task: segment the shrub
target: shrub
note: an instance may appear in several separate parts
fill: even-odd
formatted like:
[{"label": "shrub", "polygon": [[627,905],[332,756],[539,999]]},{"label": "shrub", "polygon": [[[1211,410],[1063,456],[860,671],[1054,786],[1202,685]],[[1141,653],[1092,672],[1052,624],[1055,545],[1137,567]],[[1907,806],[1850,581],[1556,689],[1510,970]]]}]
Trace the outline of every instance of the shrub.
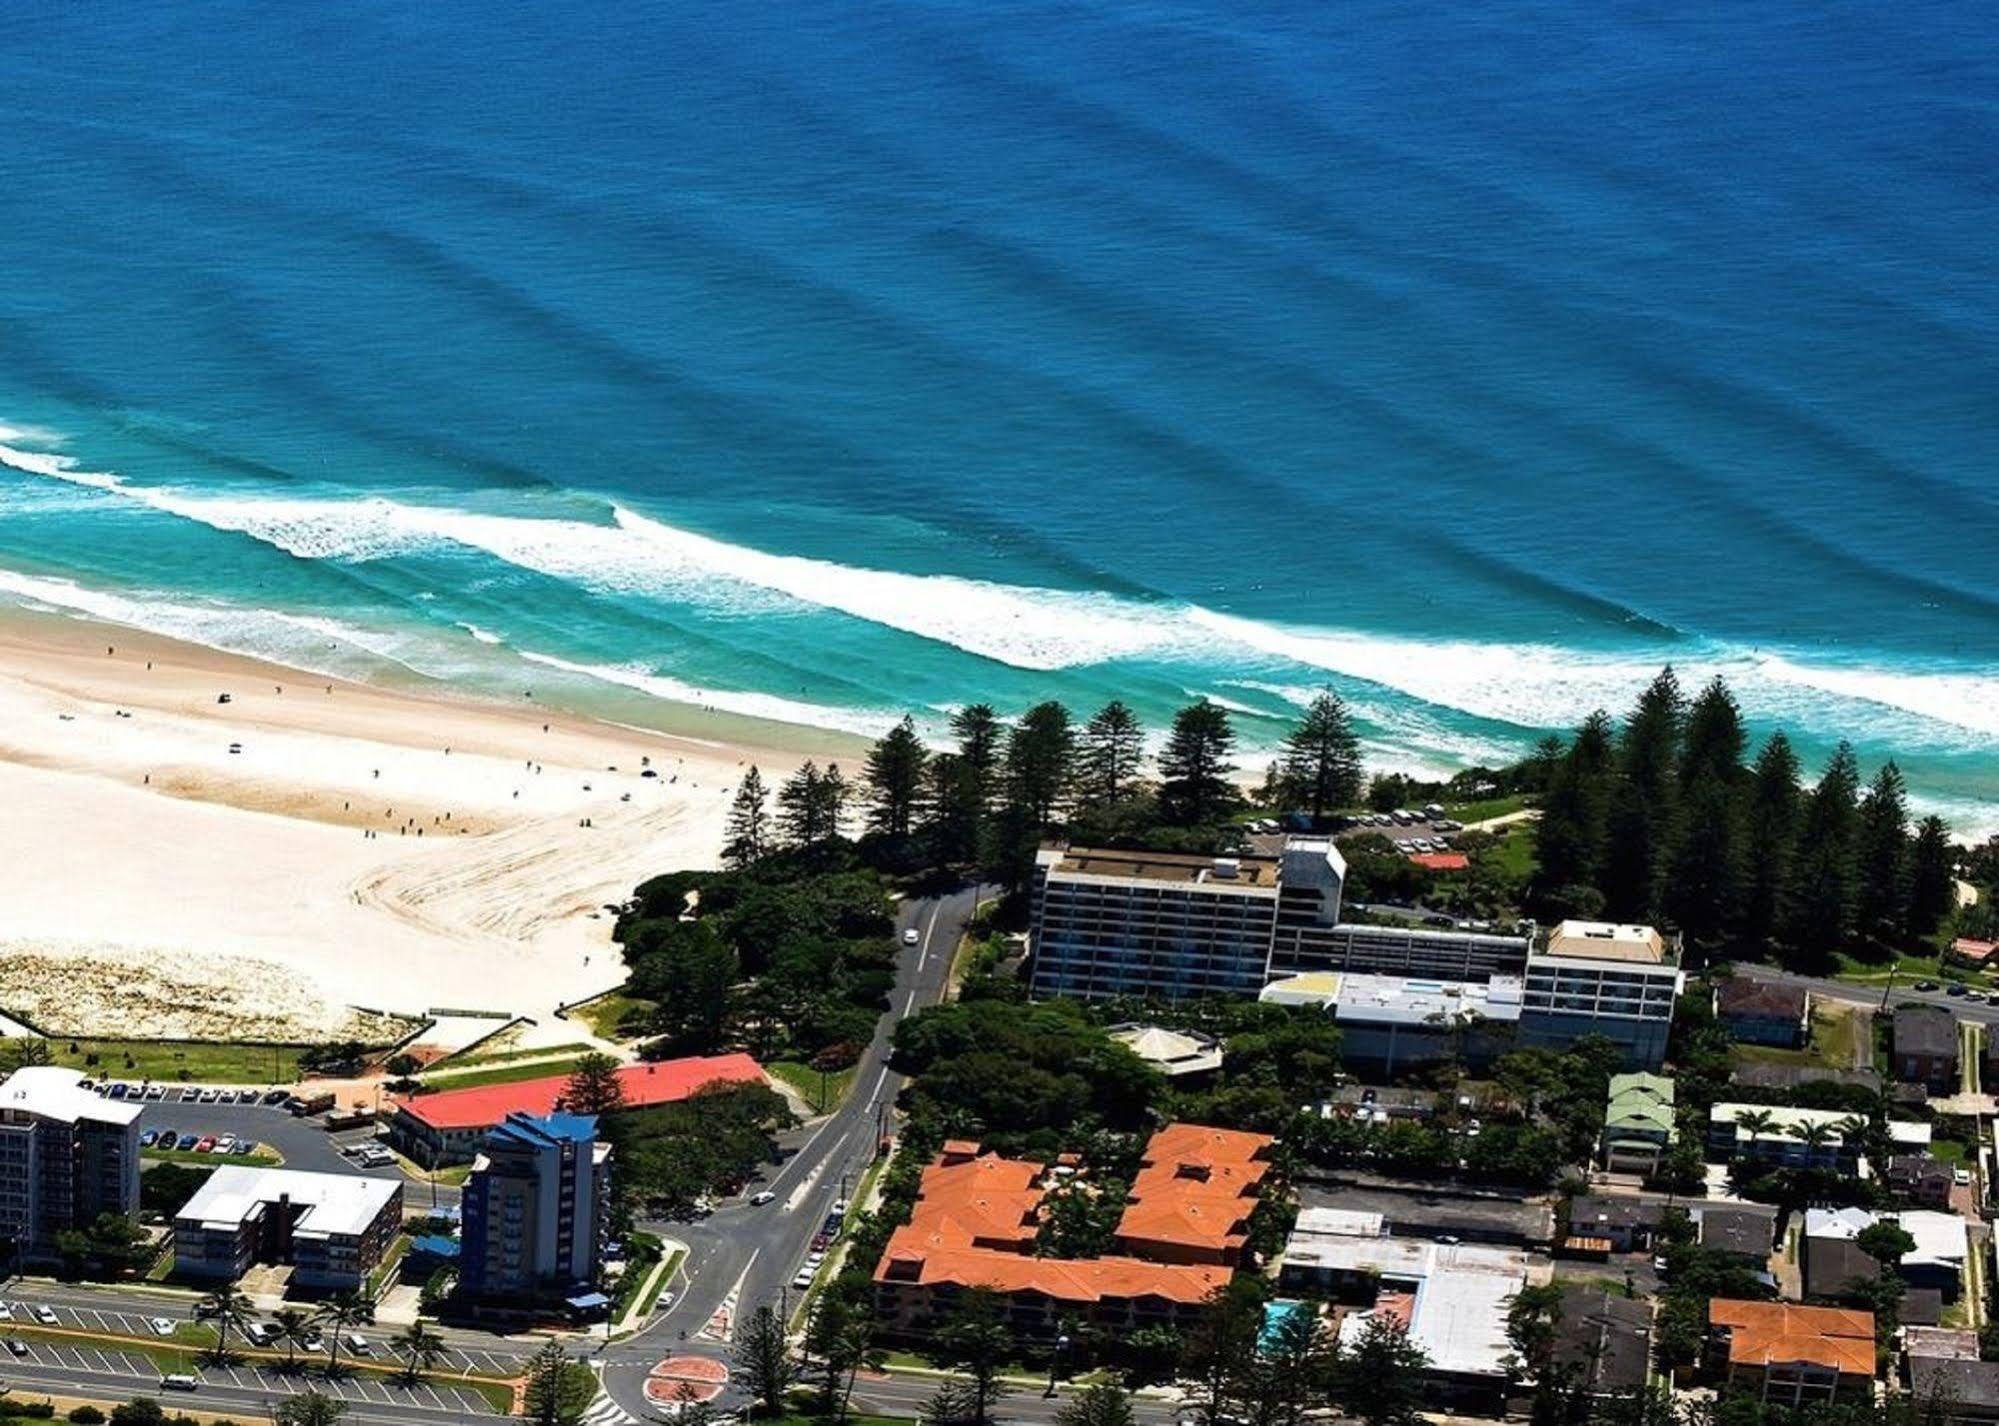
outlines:
[{"label": "shrub", "polygon": [[67,1414],[67,1420],[80,1426],[99,1426],[106,1421],[106,1414],[96,1406],[85,1404],[74,1408]]}]

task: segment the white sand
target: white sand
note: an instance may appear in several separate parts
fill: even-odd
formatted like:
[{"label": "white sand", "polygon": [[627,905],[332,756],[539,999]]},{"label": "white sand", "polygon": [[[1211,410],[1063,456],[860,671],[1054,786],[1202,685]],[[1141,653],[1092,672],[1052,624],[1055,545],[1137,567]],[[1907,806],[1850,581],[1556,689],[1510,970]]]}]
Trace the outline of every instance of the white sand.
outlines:
[{"label": "white sand", "polygon": [[[47,1027],[77,1034],[219,1034],[228,1028],[338,1033],[354,1007],[408,1014],[456,1008],[535,1016],[528,1044],[576,1038],[550,1011],[623,979],[604,904],[622,900],[645,875],[715,862],[728,800],[749,760],[781,775],[797,759],[639,733],[583,720],[359,687],[79,621],[10,613],[0,625],[0,1010],[19,1009]],[[152,976],[120,978],[118,966],[152,968]],[[188,988],[227,989],[206,999]]]}]

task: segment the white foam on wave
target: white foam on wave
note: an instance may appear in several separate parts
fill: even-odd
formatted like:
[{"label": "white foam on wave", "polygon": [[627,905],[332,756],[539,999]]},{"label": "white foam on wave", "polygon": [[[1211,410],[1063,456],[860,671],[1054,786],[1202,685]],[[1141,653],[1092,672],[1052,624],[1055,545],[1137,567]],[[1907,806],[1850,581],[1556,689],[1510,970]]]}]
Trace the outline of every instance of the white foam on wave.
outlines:
[{"label": "white foam on wave", "polygon": [[504,641],[501,636],[467,622],[460,621],[457,626],[471,636],[475,641],[492,646],[502,645]]},{"label": "white foam on wave", "polygon": [[1298,669],[1319,670],[1444,709],[1526,729],[1569,726],[1592,707],[1623,710],[1664,661],[1673,660],[1688,688],[1723,673],[1750,714],[1826,735],[1902,738],[1954,750],[1999,733],[1999,678],[1982,672],[1889,670],[1838,666],[1804,656],[1720,645],[1595,652],[1548,644],[1416,639],[1332,629],[1294,628],[1205,608],[935,574],[906,573],[761,551],[678,528],[626,508],[613,507],[613,523],[484,513],[373,496],[350,500],[202,494],[132,484],[56,453],[6,445],[0,463],[262,540],[302,558],[363,561],[422,551],[471,550],[586,589],[686,603],[706,611],[764,616],[826,609],[1022,669],[1043,672],[1143,658],[1205,673],[1261,674],[1290,687]]},{"label": "white foam on wave", "polygon": [[0,568],[0,597],[49,611],[72,613],[224,651],[268,660],[304,671],[345,677],[355,672],[353,653],[390,663],[425,678],[450,679],[454,671],[424,659],[417,637],[380,632],[319,615],[304,615],[275,610],[184,602],[149,593],[128,595],[88,587],[67,579],[28,575]]},{"label": "white foam on wave", "polygon": [[591,665],[521,649],[518,656],[532,663],[595,681],[611,684],[664,700],[770,721],[845,731],[868,737],[879,736],[900,721],[901,713],[840,708],[747,691],[704,688],[634,665]]}]

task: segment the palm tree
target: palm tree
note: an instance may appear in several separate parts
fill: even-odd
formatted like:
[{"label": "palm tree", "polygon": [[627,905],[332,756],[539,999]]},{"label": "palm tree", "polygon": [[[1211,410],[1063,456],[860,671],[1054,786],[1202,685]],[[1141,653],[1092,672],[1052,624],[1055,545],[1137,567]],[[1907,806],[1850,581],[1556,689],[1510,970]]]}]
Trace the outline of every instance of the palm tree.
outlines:
[{"label": "palm tree", "polygon": [[196,1307],[198,1315],[212,1319],[217,1326],[218,1338],[213,1358],[220,1363],[226,1356],[230,1330],[246,1327],[252,1319],[254,1309],[248,1298],[232,1284],[219,1287],[204,1296]]},{"label": "palm tree", "polygon": [[1797,1126],[1793,1132],[1805,1149],[1807,1160],[1815,1160],[1823,1148],[1835,1137],[1836,1131],[1834,1127],[1821,1122],[1814,1121]]},{"label": "palm tree", "polygon": [[1761,1136],[1770,1132],[1775,1124],[1774,1116],[1768,1110],[1755,1109],[1743,1111],[1735,1116],[1734,1124],[1739,1139],[1743,1133],[1747,1132],[1749,1148],[1753,1151],[1756,1140]]},{"label": "palm tree", "polygon": [[391,1344],[404,1358],[403,1377],[412,1386],[446,1354],[446,1343],[419,1318],[393,1339]]},{"label": "palm tree", "polygon": [[340,1293],[322,1304],[313,1315],[313,1320],[327,1330],[328,1374],[332,1375],[338,1370],[342,1331],[373,1319],[369,1305],[354,1293]]},{"label": "palm tree", "polygon": [[281,1426],[334,1426],[346,1413],[345,1403],[313,1391],[307,1391],[287,1398],[275,1409],[274,1420]]},{"label": "palm tree", "polygon": [[295,1349],[311,1341],[315,1333],[312,1315],[297,1307],[284,1307],[273,1313],[273,1321],[284,1344],[287,1354],[287,1368],[295,1368],[297,1364]]}]

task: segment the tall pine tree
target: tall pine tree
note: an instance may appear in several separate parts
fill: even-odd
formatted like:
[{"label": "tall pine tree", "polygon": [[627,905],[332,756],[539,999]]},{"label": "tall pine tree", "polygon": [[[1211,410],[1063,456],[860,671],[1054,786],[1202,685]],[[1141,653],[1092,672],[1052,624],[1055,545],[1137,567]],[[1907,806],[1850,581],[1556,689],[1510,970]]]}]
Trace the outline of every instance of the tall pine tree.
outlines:
[{"label": "tall pine tree", "polygon": [[1231,759],[1235,739],[1227,711],[1203,698],[1177,712],[1160,761],[1159,813],[1167,826],[1194,827],[1217,824],[1233,811],[1240,794],[1229,776],[1237,769]]},{"label": "tall pine tree", "polygon": [[1123,702],[1114,700],[1098,711],[1087,723],[1081,739],[1078,799],[1091,809],[1110,807],[1131,793],[1143,757],[1143,731],[1139,720]]},{"label": "tall pine tree", "polygon": [[1619,778],[1612,805],[1608,848],[1601,887],[1610,916],[1638,921],[1653,919],[1664,883],[1666,862],[1677,823],[1677,767],[1685,705],[1675,673],[1669,665],[1646,688],[1625,725],[1618,746]]},{"label": "tall pine tree", "polygon": [[1286,739],[1282,756],[1282,784],[1287,797],[1299,806],[1308,809],[1315,821],[1331,810],[1358,803],[1364,777],[1359,746],[1346,706],[1337,694],[1327,690],[1314,699],[1296,729]]},{"label": "tall pine tree", "polygon": [[1024,821],[1039,832],[1055,820],[1068,797],[1073,780],[1077,739],[1068,711],[1059,701],[1047,701],[1030,708],[1009,732],[1006,742],[1005,777],[1007,801],[1024,813]]},{"label": "tall pine tree", "polygon": [[739,870],[756,862],[769,849],[769,818],[766,803],[768,794],[759,769],[753,764],[745,774],[734,798],[725,827],[724,864],[730,868]]},{"label": "tall pine tree", "polygon": [[1828,762],[1818,784],[1806,799],[1798,836],[1792,888],[1789,940],[1809,962],[1824,964],[1834,952],[1849,947],[1855,935],[1858,910],[1858,767],[1851,746],[1842,742]]},{"label": "tall pine tree", "polygon": [[1919,824],[1910,855],[1910,882],[1906,928],[1913,936],[1926,937],[1938,931],[1954,904],[1956,891],[1952,849],[1946,824],[1937,816],[1928,816]]},{"label": "tall pine tree", "polygon": [[868,824],[869,830],[896,838],[909,836],[924,785],[928,754],[916,732],[912,719],[907,716],[872,746],[866,759],[865,778],[869,793]]},{"label": "tall pine tree", "polygon": [[1537,834],[1537,898],[1545,908],[1564,914],[1591,909],[1584,895],[1593,896],[1604,864],[1614,769],[1614,753],[1611,720],[1603,710],[1596,710],[1586,719],[1553,770]]},{"label": "tall pine tree", "polygon": [[1906,791],[1897,765],[1890,760],[1878,772],[1860,806],[1856,850],[1859,877],[1857,912],[1861,933],[1885,945],[1898,945],[1905,934],[1909,884]]},{"label": "tall pine tree", "polygon": [[1791,894],[1795,877],[1795,853],[1803,806],[1799,761],[1786,735],[1780,730],[1772,733],[1759,753],[1752,772],[1745,816],[1745,836],[1751,851],[1748,866],[1743,928],[1751,943],[1767,945],[1791,928]]}]

